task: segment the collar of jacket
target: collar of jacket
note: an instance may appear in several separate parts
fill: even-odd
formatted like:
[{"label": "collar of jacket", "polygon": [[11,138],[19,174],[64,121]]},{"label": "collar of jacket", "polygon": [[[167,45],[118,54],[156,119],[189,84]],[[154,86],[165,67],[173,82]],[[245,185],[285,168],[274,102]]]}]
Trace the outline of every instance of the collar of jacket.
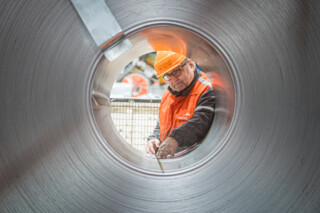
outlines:
[{"label": "collar of jacket", "polygon": [[194,77],[190,85],[188,86],[183,90],[178,92],[179,91],[175,91],[170,88],[170,86],[168,86],[168,88],[169,92],[177,97],[182,96],[187,96],[190,92],[192,89],[194,85],[198,79],[201,73],[200,72],[197,68],[195,68]]}]

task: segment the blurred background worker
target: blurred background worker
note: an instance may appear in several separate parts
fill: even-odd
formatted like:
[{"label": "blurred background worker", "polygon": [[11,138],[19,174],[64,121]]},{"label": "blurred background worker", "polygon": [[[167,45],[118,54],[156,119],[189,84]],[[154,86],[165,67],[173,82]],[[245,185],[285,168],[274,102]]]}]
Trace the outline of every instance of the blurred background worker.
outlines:
[{"label": "blurred background worker", "polygon": [[148,141],[146,147],[146,152],[150,154],[155,154],[158,148],[157,154],[159,158],[166,158],[170,154],[173,158],[175,153],[184,149],[198,142],[204,138],[210,127],[214,116],[215,99],[215,95],[211,85],[205,73],[198,70],[195,63],[191,59],[187,58],[183,55],[169,51],[158,51],[156,57],[154,66],[158,77],[162,76],[169,84],[162,97],[159,112],[159,120],[152,135],[148,137]]}]

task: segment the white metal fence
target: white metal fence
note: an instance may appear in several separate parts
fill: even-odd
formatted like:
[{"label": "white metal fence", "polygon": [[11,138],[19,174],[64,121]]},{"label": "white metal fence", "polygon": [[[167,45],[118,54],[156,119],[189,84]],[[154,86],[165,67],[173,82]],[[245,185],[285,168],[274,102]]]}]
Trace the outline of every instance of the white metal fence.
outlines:
[{"label": "white metal fence", "polygon": [[144,152],[146,146],[147,138],[153,131],[157,123],[160,101],[160,99],[120,99],[112,98],[111,101],[111,114],[114,124],[118,130],[121,136],[130,144],[134,147]]}]

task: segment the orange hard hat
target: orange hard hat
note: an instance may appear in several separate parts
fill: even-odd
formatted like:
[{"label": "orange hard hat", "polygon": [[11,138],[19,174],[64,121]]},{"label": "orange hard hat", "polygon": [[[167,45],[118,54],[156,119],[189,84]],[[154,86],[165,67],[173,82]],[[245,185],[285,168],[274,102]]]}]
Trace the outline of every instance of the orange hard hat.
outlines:
[{"label": "orange hard hat", "polygon": [[186,56],[170,51],[158,51],[156,55],[155,64],[154,62],[154,67],[156,71],[157,75],[157,77],[159,77],[172,70],[179,66],[186,58]]}]

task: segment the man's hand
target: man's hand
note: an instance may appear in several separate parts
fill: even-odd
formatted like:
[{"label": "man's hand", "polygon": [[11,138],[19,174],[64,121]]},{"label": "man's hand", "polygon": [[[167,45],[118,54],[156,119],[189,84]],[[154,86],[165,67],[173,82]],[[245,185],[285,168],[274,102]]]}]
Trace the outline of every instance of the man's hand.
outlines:
[{"label": "man's hand", "polygon": [[150,154],[154,154],[156,153],[154,147],[154,146],[159,147],[160,145],[160,141],[157,139],[151,139],[153,140],[149,140],[147,143],[146,148],[146,153]]},{"label": "man's hand", "polygon": [[170,137],[168,137],[160,146],[157,155],[160,158],[167,158],[168,154],[172,155],[170,156],[173,157],[174,157],[174,154],[178,147],[178,143],[174,138]]}]

